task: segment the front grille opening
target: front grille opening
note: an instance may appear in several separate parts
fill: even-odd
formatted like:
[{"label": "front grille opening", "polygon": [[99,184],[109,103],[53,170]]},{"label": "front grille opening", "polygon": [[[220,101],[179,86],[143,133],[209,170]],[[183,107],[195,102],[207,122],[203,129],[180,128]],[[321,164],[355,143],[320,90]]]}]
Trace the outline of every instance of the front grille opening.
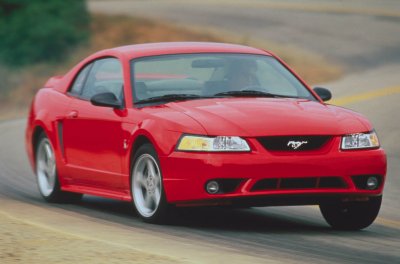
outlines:
[{"label": "front grille opening", "polygon": [[378,185],[376,189],[379,189],[377,188],[381,187],[382,181],[382,176],[380,175],[357,175],[351,177],[352,180],[357,189],[368,190],[367,183],[368,178],[371,177],[376,177],[378,181]]},{"label": "front grille opening", "polygon": [[241,179],[222,179],[218,180],[219,184],[220,184],[221,192],[226,193],[234,192],[242,181]]},{"label": "front grille opening", "polygon": [[316,150],[321,148],[333,137],[329,136],[271,136],[267,137],[262,137],[256,138],[264,148],[270,151],[299,151]]},{"label": "front grille opening", "polygon": [[345,188],[346,186],[346,185],[342,178],[338,177],[321,177],[319,183],[319,188]]},{"label": "front grille opening", "polygon": [[256,182],[256,184],[252,187],[252,191],[265,190],[277,189],[278,185],[278,179],[263,179]]},{"label": "front grille opening", "polygon": [[317,183],[317,178],[312,177],[314,178],[285,178],[281,180],[281,183],[280,188],[283,189],[302,189],[315,188]]},{"label": "front grille opening", "polygon": [[256,182],[251,189],[251,191],[276,190],[306,189],[317,189],[338,188],[338,189],[347,187],[346,183],[345,183],[341,177],[331,176],[327,176],[323,177],[313,177],[291,178],[276,178],[262,179]]}]

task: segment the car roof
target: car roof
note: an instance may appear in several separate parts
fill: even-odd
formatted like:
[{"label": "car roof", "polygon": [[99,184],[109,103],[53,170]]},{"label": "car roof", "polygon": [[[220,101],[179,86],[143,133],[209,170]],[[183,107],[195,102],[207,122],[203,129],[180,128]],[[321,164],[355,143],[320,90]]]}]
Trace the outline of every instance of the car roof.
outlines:
[{"label": "car roof", "polygon": [[127,59],[131,59],[139,57],[159,55],[173,54],[192,53],[212,53],[217,52],[226,53],[241,53],[256,54],[267,55],[271,56],[272,54],[266,51],[259,49],[242,45],[234,44],[221,43],[207,42],[163,42],[157,43],[138,44],[118,47],[103,51],[105,52],[118,53],[127,58]]}]

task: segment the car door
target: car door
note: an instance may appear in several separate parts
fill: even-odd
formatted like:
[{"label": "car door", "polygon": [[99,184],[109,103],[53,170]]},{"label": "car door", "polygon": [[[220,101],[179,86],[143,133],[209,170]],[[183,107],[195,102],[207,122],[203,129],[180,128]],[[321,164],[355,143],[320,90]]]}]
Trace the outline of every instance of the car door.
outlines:
[{"label": "car door", "polygon": [[66,164],[70,180],[70,184],[89,187],[99,189],[106,189],[109,191],[118,191],[121,187],[121,157],[123,149],[122,128],[122,115],[124,110],[116,109],[109,107],[94,106],[90,101],[91,97],[97,94],[107,92],[113,92],[123,103],[123,81],[121,64],[117,58],[105,58],[94,61],[92,64],[86,66],[81,72],[87,71],[87,75],[81,78],[78,76],[75,82],[80,82],[72,87],[70,94],[73,98],[68,112],[63,123],[63,139]]}]

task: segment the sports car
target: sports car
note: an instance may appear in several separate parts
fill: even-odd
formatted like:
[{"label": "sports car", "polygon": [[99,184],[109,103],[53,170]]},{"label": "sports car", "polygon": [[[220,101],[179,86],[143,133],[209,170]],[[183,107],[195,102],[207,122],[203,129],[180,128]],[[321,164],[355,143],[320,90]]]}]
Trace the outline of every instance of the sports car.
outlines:
[{"label": "sports car", "polygon": [[63,76],[51,77],[34,97],[27,122],[26,137],[26,149],[36,177],[40,193],[47,202],[76,202],[85,194],[132,202],[139,216],[146,222],[162,223],[174,207],[197,206],[238,206],[247,207],[281,205],[319,205],[323,217],[333,228],[355,230],[364,228],[373,223],[380,209],[386,172],[386,155],[370,122],[362,115],[347,109],[325,103],[332,98],[330,91],[319,87],[312,89],[278,57],[269,51],[235,44],[182,42],[178,43],[154,43],[125,46],[100,51],[83,60]]}]

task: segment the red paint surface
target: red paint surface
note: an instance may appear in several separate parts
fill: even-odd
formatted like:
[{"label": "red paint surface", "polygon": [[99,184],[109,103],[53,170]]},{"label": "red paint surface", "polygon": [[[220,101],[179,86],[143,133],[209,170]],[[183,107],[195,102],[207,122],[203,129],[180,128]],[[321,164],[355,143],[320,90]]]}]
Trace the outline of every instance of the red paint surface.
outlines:
[{"label": "red paint surface", "polygon": [[[252,98],[225,98],[185,101],[150,107],[134,108],[132,101],[129,61],[134,58],[156,55],[181,53],[226,52],[247,53],[275,56],[267,52],[243,46],[211,43],[161,43],[127,46],[98,52],[84,60],[62,77],[52,78],[36,95],[30,111],[26,133],[26,147],[31,162],[34,167],[33,134],[38,128],[43,129],[53,144],[57,158],[58,173],[63,190],[79,192],[124,200],[131,200],[130,187],[130,173],[131,155],[134,151],[133,146],[138,136],[145,136],[155,147],[160,159],[162,173],[168,201],[174,203],[221,198],[283,194],[377,195],[382,193],[383,185],[376,191],[357,190],[350,179],[351,175],[376,174],[386,177],[386,156],[383,149],[348,151],[340,151],[340,135],[369,131],[373,128],[367,119],[361,115],[343,108],[327,105],[320,101],[310,101],[302,99]],[[67,92],[75,76],[84,65],[100,57],[117,57],[123,66],[125,102],[126,108],[122,110],[94,106],[89,102],[70,96]],[[246,139],[252,150],[248,153],[192,153],[175,151],[176,144],[183,133],[187,134],[240,136]],[[339,176],[348,184],[346,189],[317,189],[281,190],[249,192],[256,180],[267,178],[308,177],[322,177],[325,176]],[[278,136],[280,135],[330,135],[334,138],[321,149],[316,151],[281,153],[266,151],[254,137],[261,136]],[[204,185],[208,179],[237,178],[243,179],[242,186],[232,193],[226,194],[210,195],[205,192]],[[63,146],[61,146],[58,123],[63,125]],[[124,148],[124,142],[128,143],[128,148]]]}]

